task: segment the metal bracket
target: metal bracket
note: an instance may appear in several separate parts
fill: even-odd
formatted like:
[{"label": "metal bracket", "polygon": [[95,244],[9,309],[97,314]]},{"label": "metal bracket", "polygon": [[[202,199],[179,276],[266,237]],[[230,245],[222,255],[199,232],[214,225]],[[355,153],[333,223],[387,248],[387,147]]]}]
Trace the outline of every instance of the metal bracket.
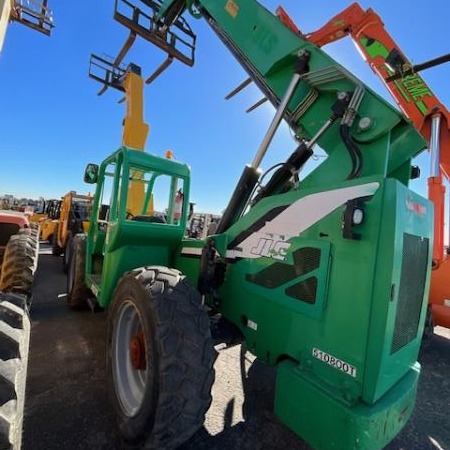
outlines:
[{"label": "metal bracket", "polygon": [[[157,2],[150,0],[115,0],[114,19],[129,29],[132,34],[139,36],[159,47],[169,55],[166,61],[162,66],[164,68],[158,74],[168,66],[167,60],[171,60],[175,58],[191,67],[194,63],[194,56],[196,37],[187,23],[181,16],[177,18],[169,28],[156,18],[160,6]],[[122,50],[120,56],[123,58],[131,45],[125,45]],[[138,6],[139,2],[146,8],[145,12],[142,7]]]},{"label": "metal bracket", "polygon": [[123,82],[126,72],[132,71],[140,75],[141,71],[140,67],[134,64],[130,64],[126,68],[122,65],[118,65],[116,60],[106,57],[102,57],[92,54],[91,55],[89,69],[89,77],[103,84],[103,86],[97,95],[101,95],[106,91],[109,86],[120,91],[125,92]]},{"label": "metal bracket", "polygon": [[11,16],[11,20],[19,22],[27,26],[48,36],[54,27],[52,11],[47,6],[48,0],[14,0]]}]

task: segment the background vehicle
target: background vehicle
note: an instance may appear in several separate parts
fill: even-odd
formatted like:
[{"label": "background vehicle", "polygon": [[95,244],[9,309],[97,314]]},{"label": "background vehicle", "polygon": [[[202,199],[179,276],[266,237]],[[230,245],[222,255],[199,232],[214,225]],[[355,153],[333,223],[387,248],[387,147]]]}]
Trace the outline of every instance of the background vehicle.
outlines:
[{"label": "background vehicle", "polygon": [[[73,308],[82,307],[90,297],[108,311],[107,356],[110,388],[121,434],[126,440],[153,448],[175,448],[192,435],[201,425],[210,401],[214,357],[207,312],[226,323],[231,337],[245,339],[247,348],[263,361],[278,368],[275,414],[314,448],[381,448],[398,433],[412,412],[420,367],[416,362],[426,313],[432,246],[432,204],[407,188],[412,173],[410,159],[424,149],[425,141],[398,112],[318,48],[289,29],[255,1],[207,0],[191,2],[167,1],[162,4],[116,1],[115,19],[131,29],[130,38],[104,77],[105,85],[127,84],[127,75],[118,65],[137,34],[147,39],[169,53],[165,64],[154,72],[158,75],[174,58],[191,65],[196,38],[182,16],[185,8],[204,18],[278,111],[251,165],[246,166],[214,235],[204,240],[184,238],[189,207],[190,172],[187,165],[123,146],[98,165],[88,164],[84,181],[97,184],[89,234],[75,236],[68,277],[68,305]],[[286,120],[298,138],[298,146],[287,161],[281,163],[262,187],[260,165],[281,119]],[[298,173],[312,154],[316,142],[329,157],[299,183]],[[146,212],[153,197],[156,210],[168,212],[165,224]],[[110,202],[107,220],[99,219],[102,204]],[[175,213],[180,191],[184,195],[179,218]],[[149,30],[140,25],[141,15],[151,19]],[[138,185],[140,200],[131,194]],[[128,17],[121,7],[128,6]]]},{"label": "background vehicle", "polygon": [[[30,322],[28,310],[32,295],[32,285],[37,265],[39,242],[39,226],[29,222],[28,217],[17,212],[0,210],[0,361],[0,384],[2,392],[0,406],[0,448],[19,450],[21,446],[25,392],[28,364],[28,355],[30,336]],[[54,25],[51,11],[47,6],[47,0],[0,0],[0,53],[3,46],[7,27],[10,22],[18,22],[43,33],[49,35]]]},{"label": "background vehicle", "polygon": [[[444,238],[445,230],[445,189],[443,178],[448,180],[450,175],[450,114],[447,108],[442,104],[386,30],[380,17],[370,8],[364,11],[358,3],[353,3],[319,29],[304,36],[311,42],[320,47],[349,35],[373,71],[383,82],[402,110],[427,141],[431,159],[431,171],[428,180],[428,198],[434,203],[434,236],[433,257],[429,301],[429,315],[424,332],[425,336],[432,333],[434,325],[450,328],[450,286],[448,282],[450,275],[450,263]],[[295,32],[302,34],[284,10],[280,7],[277,12],[281,20]],[[437,59],[434,64],[447,61],[450,55]],[[433,66],[430,62],[416,67],[426,68]]]},{"label": "background vehicle", "polygon": [[52,199],[45,202],[44,213],[44,217],[39,221],[40,231],[40,239],[45,240],[52,244],[54,235],[57,229],[58,223],[60,216],[61,200]]},{"label": "background vehicle", "polygon": [[62,199],[59,208],[59,218],[52,236],[52,255],[57,256],[64,254],[63,261],[63,270],[67,272],[73,236],[78,233],[86,233],[88,230],[91,211],[92,197],[88,195],[77,194],[75,191],[69,191]]},{"label": "background vehicle", "polygon": [[7,210],[0,210],[0,383],[2,390],[2,396],[0,404],[1,425],[0,430],[0,447],[20,449],[21,445],[22,429],[26,379],[28,363],[28,354],[30,335],[30,323],[28,311],[32,295],[32,285],[37,265],[39,243],[38,239],[39,229],[29,222],[28,217],[23,213]]},{"label": "background vehicle", "polygon": [[0,291],[5,292],[14,292],[23,294],[30,298],[33,276],[37,266],[37,257],[39,245],[38,239],[39,229],[35,224],[31,223],[26,215],[20,212],[0,209]]},{"label": "background vehicle", "polygon": [[219,215],[208,213],[199,213],[193,212],[188,219],[187,237],[204,239],[207,235],[214,234],[218,223],[220,219]]}]

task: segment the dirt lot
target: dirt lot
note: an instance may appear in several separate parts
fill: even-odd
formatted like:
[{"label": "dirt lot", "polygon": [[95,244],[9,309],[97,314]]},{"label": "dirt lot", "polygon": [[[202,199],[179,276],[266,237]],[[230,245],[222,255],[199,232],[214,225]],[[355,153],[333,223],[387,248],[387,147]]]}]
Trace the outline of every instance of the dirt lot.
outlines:
[{"label": "dirt lot", "polygon": [[[89,312],[73,313],[66,308],[65,299],[57,296],[66,292],[66,278],[62,271],[62,261],[50,255],[49,249],[43,243],[39,264],[31,316],[32,320],[31,353],[28,374],[23,450],[82,449],[123,449],[116,431],[107,396],[105,378],[105,313],[94,314]],[[213,388],[213,403],[207,415],[204,427],[180,450],[217,449],[281,449],[310,449],[310,447],[280,423],[272,413],[275,376],[274,370],[264,366],[239,347],[220,350],[216,366],[216,382]],[[426,351],[421,355],[422,373],[415,412],[412,419],[401,433],[386,449],[393,450],[450,450],[450,332],[438,328]]]}]

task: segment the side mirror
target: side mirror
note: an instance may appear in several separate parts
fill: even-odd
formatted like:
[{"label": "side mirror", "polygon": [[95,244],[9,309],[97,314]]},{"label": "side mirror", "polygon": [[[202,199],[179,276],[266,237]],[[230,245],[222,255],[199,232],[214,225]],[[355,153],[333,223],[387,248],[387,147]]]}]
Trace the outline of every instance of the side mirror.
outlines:
[{"label": "side mirror", "polygon": [[95,164],[91,163],[88,163],[86,167],[84,175],[84,182],[85,182],[89,184],[93,184],[97,183],[98,178],[99,166]]}]

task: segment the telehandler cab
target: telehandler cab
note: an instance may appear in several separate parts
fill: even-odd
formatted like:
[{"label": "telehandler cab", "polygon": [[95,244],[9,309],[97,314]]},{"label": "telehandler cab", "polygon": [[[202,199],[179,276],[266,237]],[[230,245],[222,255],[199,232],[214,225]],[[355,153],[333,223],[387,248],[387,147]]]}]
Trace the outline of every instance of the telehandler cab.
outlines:
[{"label": "telehandler cab", "polygon": [[[150,449],[178,447],[200,427],[211,400],[214,355],[209,316],[220,316],[230,333],[245,340],[248,349],[267,364],[278,368],[274,414],[315,449],[381,449],[403,428],[412,413],[420,369],[417,359],[426,311],[433,243],[432,204],[407,188],[412,174],[411,159],[426,147],[425,141],[403,116],[324,52],[295,33],[254,0],[142,1],[116,0],[115,18],[131,29],[130,37],[105,77],[105,86],[121,83],[126,74],[118,65],[137,34],[168,52],[167,61],[155,72],[158,76],[173,58],[192,65],[195,37],[182,15],[186,9],[196,17],[203,17],[276,109],[276,114],[251,165],[246,166],[215,233],[203,240],[184,237],[189,204],[190,172],[185,164],[151,155],[124,145],[98,165],[88,164],[84,181],[97,184],[88,235],[75,235],[68,277],[68,305],[76,309],[91,299],[108,310],[107,361],[109,386],[123,439]],[[281,120],[285,120],[298,138],[298,146],[262,186],[260,165]],[[298,174],[318,143],[329,157],[299,183]],[[102,204],[109,204],[108,214],[101,216]],[[153,197],[155,204],[151,213],[148,206]],[[175,203],[182,191],[182,204]]]}]

